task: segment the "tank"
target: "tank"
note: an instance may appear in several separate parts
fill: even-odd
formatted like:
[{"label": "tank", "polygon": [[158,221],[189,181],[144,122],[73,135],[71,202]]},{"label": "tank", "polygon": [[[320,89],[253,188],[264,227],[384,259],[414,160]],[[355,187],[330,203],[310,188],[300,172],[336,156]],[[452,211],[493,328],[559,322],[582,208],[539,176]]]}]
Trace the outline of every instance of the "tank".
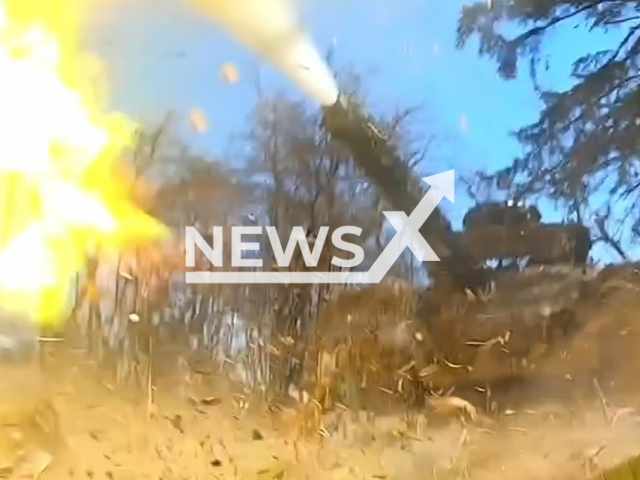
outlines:
[{"label": "tank", "polygon": [[[560,344],[580,330],[581,324],[575,313],[575,307],[592,277],[586,266],[591,245],[590,232],[586,226],[575,223],[545,223],[538,209],[518,202],[489,202],[473,206],[464,217],[462,231],[456,231],[438,206],[419,230],[442,261],[424,263],[432,282],[427,289],[416,287],[415,323],[430,341],[419,348],[423,350],[414,360],[420,365],[421,358],[431,359],[440,374],[428,377],[429,388],[436,390],[458,384],[478,385],[535,373],[533,366],[553,354],[555,345]],[[425,194],[418,177],[402,159],[384,134],[358,104],[341,97],[336,104],[324,109],[323,125],[332,138],[349,150],[356,165],[394,209],[410,215]],[[372,301],[365,309],[385,311],[386,306],[376,301],[376,293],[385,288],[382,284],[366,287],[366,297]],[[344,321],[357,316],[364,307],[348,304],[338,319]],[[510,348],[478,348],[479,344],[493,345],[498,339]],[[348,298],[339,296],[334,303],[348,303]],[[344,338],[336,344],[349,344],[351,338]],[[392,350],[401,355],[406,348],[400,347]],[[375,316],[364,313],[364,317],[375,320]],[[400,371],[403,365],[394,365]]]},{"label": "tank", "polygon": [[[487,261],[492,259],[504,264],[504,260],[527,259],[527,265],[547,265],[568,264],[580,266],[586,264],[591,246],[590,232],[584,225],[576,224],[543,223],[538,209],[516,201],[482,203],[470,209],[463,219],[464,231],[456,232],[438,206],[419,230],[442,261],[425,265],[434,282],[450,290],[479,292],[485,291],[492,281],[492,270],[486,268]],[[400,157],[381,130],[375,126],[375,121],[366,114],[362,106],[346,97],[340,97],[334,105],[324,108],[323,125],[330,135],[349,149],[356,164],[364,175],[377,187],[394,209],[410,214],[424,196],[425,192],[413,171]]]},{"label": "tank", "polygon": [[499,268],[507,266],[536,266],[566,264],[578,266],[586,265],[591,245],[589,229],[583,225],[575,223],[543,223],[540,211],[534,206],[527,206],[521,202],[490,202],[478,204],[470,209],[463,218],[463,230],[460,234],[460,242],[478,264],[497,259]]},{"label": "tank", "polygon": [[468,210],[463,219],[463,228],[466,230],[472,230],[478,228],[483,228],[488,226],[515,227],[519,228],[536,226],[540,224],[541,219],[541,215],[538,209],[534,206],[526,207],[523,202],[511,201],[505,202],[488,202],[479,204]]}]

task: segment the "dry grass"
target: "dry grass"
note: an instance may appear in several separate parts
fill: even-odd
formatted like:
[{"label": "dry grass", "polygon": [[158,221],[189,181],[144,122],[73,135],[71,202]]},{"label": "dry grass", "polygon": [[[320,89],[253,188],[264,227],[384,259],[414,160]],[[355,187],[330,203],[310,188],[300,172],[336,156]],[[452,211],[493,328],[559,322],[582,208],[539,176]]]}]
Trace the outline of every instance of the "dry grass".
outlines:
[{"label": "dry grass", "polygon": [[[305,438],[300,437],[300,413],[292,403],[278,414],[268,413],[257,400],[247,397],[248,406],[241,407],[225,381],[218,379],[192,390],[159,390],[152,418],[147,418],[145,399],[124,395],[97,381],[90,365],[83,366],[76,356],[72,367],[61,360],[49,364],[51,378],[56,384],[56,400],[67,446],[41,478],[142,479],[172,478],[279,479],[285,478],[334,479],[464,479],[581,479],[640,450],[640,418],[632,408],[640,399],[607,399],[610,410],[619,412],[615,421],[605,416],[599,399],[562,404],[533,399],[528,406],[503,406],[498,417],[489,419],[481,413],[474,419],[443,412],[446,421],[436,422],[434,414],[424,414],[421,431],[413,430],[401,416],[379,416],[372,419],[350,412],[323,416],[325,432]],[[220,402],[202,402],[197,399],[218,397]]]},{"label": "dry grass", "polygon": [[[177,371],[169,378],[161,378],[151,408],[148,394],[125,392],[104,382],[82,352],[63,350],[46,361],[45,381],[34,372],[5,372],[5,381],[13,374],[17,381],[3,383],[3,398],[12,400],[18,409],[47,391],[58,409],[61,437],[54,461],[42,475],[43,479],[71,478],[108,479],[280,479],[288,478],[329,479],[436,479],[440,480],[479,479],[584,479],[630,455],[637,454],[640,447],[640,394],[636,386],[639,363],[636,318],[638,297],[634,282],[615,277],[598,286],[598,292],[580,305],[577,311],[585,327],[579,334],[556,346],[556,351],[537,366],[528,383],[509,393],[480,388],[473,394],[460,388],[429,400],[427,407],[405,413],[372,415],[366,412],[339,407],[323,415],[312,397],[301,403],[291,399],[271,406],[224,379],[212,376],[196,382],[189,372]],[[322,347],[328,350],[348,342],[361,342],[358,361],[371,360],[381,353],[369,340],[367,329],[396,326],[409,318],[411,292],[395,285],[348,295],[343,303],[334,304],[325,321],[337,322],[330,331],[335,332],[348,315],[351,319],[349,328]],[[387,307],[375,308],[374,297]]]}]

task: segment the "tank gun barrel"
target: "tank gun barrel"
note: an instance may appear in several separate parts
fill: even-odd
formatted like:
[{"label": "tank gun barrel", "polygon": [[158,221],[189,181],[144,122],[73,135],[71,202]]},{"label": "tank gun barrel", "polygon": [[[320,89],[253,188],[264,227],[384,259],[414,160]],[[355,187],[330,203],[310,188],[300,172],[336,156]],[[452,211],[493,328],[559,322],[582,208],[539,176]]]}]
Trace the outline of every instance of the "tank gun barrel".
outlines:
[{"label": "tank gun barrel", "polygon": [[[356,164],[370,181],[380,189],[384,197],[394,208],[410,215],[423,197],[425,193],[417,177],[408,165],[404,163],[384,133],[377,129],[373,121],[356,102],[340,96],[335,104],[323,108],[323,127],[332,137],[346,146],[350,151]],[[436,280],[444,274],[459,287],[475,287],[469,279],[477,276],[472,274],[476,269],[471,257],[465,250],[459,241],[449,222],[438,207],[421,227],[420,232],[429,243],[442,262],[432,264],[430,272]]]}]

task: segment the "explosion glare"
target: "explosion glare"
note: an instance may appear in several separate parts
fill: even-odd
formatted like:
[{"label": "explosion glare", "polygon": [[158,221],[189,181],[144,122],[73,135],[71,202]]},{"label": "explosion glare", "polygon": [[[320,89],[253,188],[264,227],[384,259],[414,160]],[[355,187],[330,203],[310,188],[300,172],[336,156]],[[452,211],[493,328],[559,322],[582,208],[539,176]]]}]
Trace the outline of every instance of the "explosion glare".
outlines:
[{"label": "explosion glare", "polygon": [[87,2],[83,0],[0,0],[0,129],[2,137],[0,144],[0,308],[29,316],[40,323],[49,323],[59,319],[67,303],[71,278],[83,267],[87,250],[98,244],[102,247],[115,248],[164,235],[164,227],[138,209],[129,198],[128,188],[116,171],[118,155],[132,141],[135,125],[122,115],[105,114],[94,84],[99,65],[95,59],[78,53],[78,37]]},{"label": "explosion glare", "polygon": [[230,34],[249,48],[260,54],[289,77],[301,90],[324,106],[334,105],[338,98],[338,88],[333,75],[311,40],[300,26],[297,13],[291,0],[184,0],[216,22]]}]

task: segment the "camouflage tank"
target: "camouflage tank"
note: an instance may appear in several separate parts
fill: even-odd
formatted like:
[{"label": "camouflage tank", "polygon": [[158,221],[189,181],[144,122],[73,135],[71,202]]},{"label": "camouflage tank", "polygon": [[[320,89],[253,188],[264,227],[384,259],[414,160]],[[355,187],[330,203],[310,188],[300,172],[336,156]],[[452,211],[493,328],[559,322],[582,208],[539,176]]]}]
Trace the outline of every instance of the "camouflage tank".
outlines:
[{"label": "camouflage tank", "polygon": [[[540,212],[534,207],[526,207],[516,202],[501,203],[496,202],[477,205],[468,212],[463,220],[464,228],[463,232],[456,232],[438,206],[422,226],[420,232],[427,240],[441,261],[429,265],[435,283],[443,282],[460,291],[481,289],[491,282],[493,274],[486,264],[486,260],[531,257],[531,264],[542,265],[566,264],[575,265],[580,268],[586,263],[591,244],[589,232],[584,225],[542,224]],[[374,121],[362,112],[361,106],[341,97],[334,106],[325,107],[323,125],[332,137],[342,143],[351,151],[354,161],[364,174],[381,192],[385,198],[394,208],[409,215],[426,193],[411,168],[400,158],[381,130],[376,127]]]},{"label": "camouflage tank", "polygon": [[[537,208],[514,203],[491,203],[475,206],[465,215],[463,231],[457,232],[438,207],[419,230],[442,261],[425,264],[433,285],[421,292],[417,320],[425,326],[433,350],[422,356],[433,360],[443,374],[437,383],[447,383],[453,378],[457,382],[465,379],[481,383],[527,372],[550,351],[559,338],[573,334],[579,327],[572,311],[589,279],[586,264],[591,244],[588,228],[579,224],[544,224]],[[418,179],[407,164],[402,161],[383,133],[358,105],[342,97],[336,104],[324,110],[324,127],[332,137],[349,149],[356,164],[362,172],[380,191],[393,208],[410,214],[425,194]],[[497,268],[491,264],[490,260],[497,260]]]}]

